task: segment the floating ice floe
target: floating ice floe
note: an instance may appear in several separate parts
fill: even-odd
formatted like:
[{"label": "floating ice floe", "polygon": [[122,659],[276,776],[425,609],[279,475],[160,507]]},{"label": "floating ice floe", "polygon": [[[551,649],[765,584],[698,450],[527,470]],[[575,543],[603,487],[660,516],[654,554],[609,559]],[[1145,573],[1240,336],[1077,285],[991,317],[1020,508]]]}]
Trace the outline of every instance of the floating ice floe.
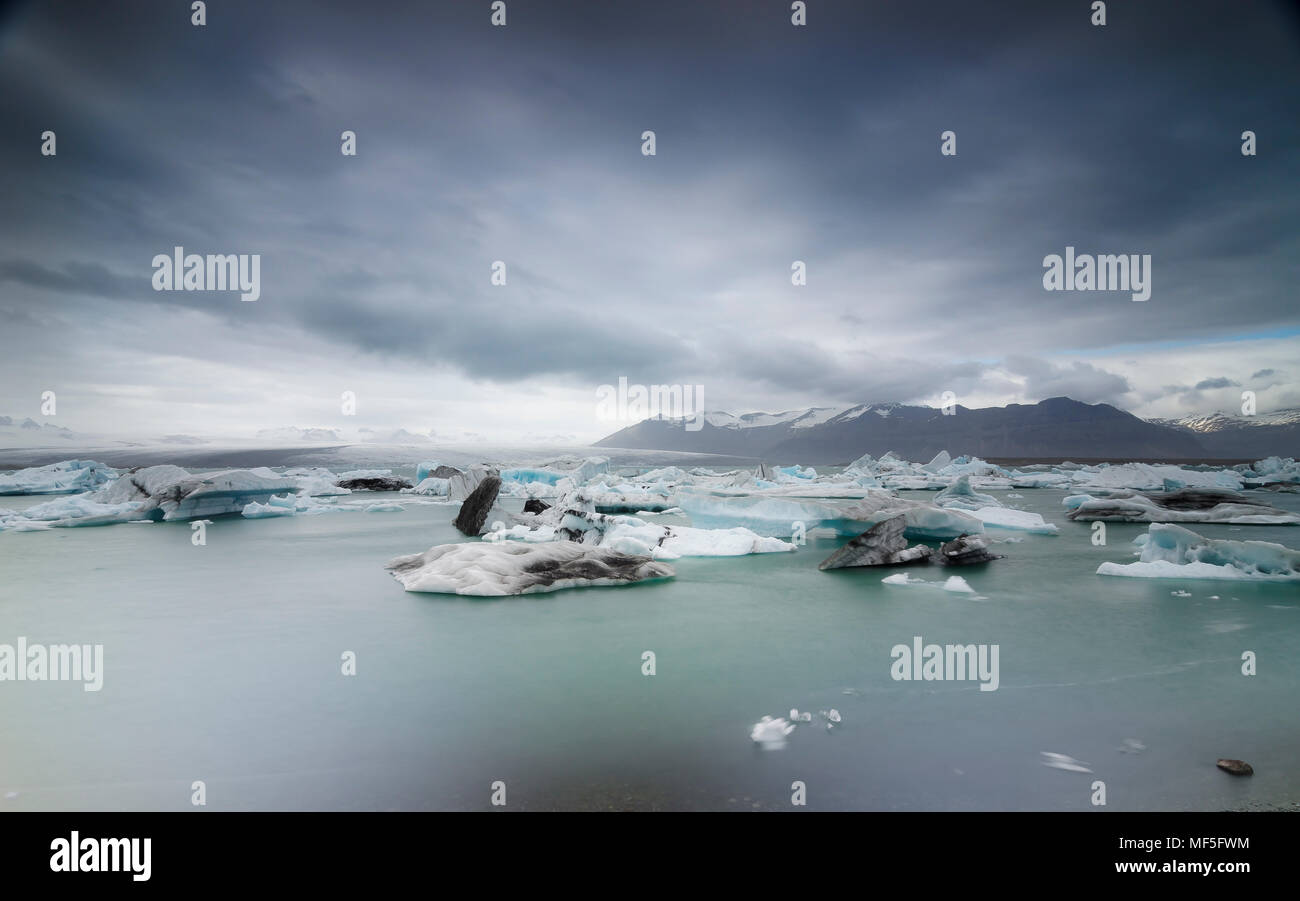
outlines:
[{"label": "floating ice floe", "polygon": [[286,469],[281,475],[286,478],[295,480],[299,493],[317,497],[340,496],[351,494],[350,488],[340,487],[337,483],[346,479],[346,475],[336,475],[324,467],[295,467]]},{"label": "floating ice floe", "polygon": [[1083,773],[1092,773],[1089,764],[1064,754],[1044,751],[1040,753],[1042,757],[1042,764],[1048,767],[1067,771]]},{"label": "floating ice floe", "polygon": [[1300,524],[1300,515],[1274,507],[1265,501],[1247,497],[1239,492],[1222,489],[1178,489],[1162,494],[1144,494],[1133,492],[1116,492],[1099,498],[1084,494],[1067,496],[1062,503],[1068,508],[1067,517],[1072,520],[1087,521],[1156,522],[1190,522],[1279,525]]},{"label": "floating ice floe", "polygon": [[983,531],[983,523],[973,516],[958,510],[950,510],[897,497],[881,489],[869,489],[872,493],[853,501],[816,500],[765,496],[721,496],[713,492],[681,491],[678,495],[679,504],[694,525],[707,528],[745,527],[760,535],[790,536],[798,521],[809,533],[815,529],[827,529],[839,535],[857,536],[881,521],[902,514],[906,522],[905,536],[910,540],[944,539]]},{"label": "floating ice floe", "polygon": [[87,460],[69,460],[44,466],[22,469],[9,473],[0,473],[0,495],[47,495],[70,494],[95,490],[118,478],[118,471],[104,464]]},{"label": "floating ice floe", "polygon": [[579,587],[624,585],[644,581],[671,578],[676,574],[668,565],[643,556],[630,555],[602,547],[592,547],[571,542],[532,544],[512,542],[471,542],[436,546],[422,553],[394,558],[385,567],[407,591],[484,596],[504,596],[553,591]]},{"label": "floating ice floe", "polygon": [[450,492],[450,482],[449,478],[427,477],[411,488],[402,492],[424,496],[447,496]]},{"label": "floating ice floe", "polygon": [[1243,480],[1240,473],[1230,469],[1202,471],[1182,468],[1177,466],[1139,463],[1126,463],[1115,465],[1102,464],[1096,467],[1087,467],[1074,471],[1072,480],[1073,486],[1081,488],[1151,490],[1163,490],[1167,481],[1182,487],[1241,489]]},{"label": "floating ice floe", "polygon": [[298,486],[295,480],[278,475],[268,469],[232,470],[193,475],[178,466],[160,465],[127,473],[98,491],[59,499],[34,506],[12,517],[0,520],[0,530],[14,529],[23,523],[42,522],[55,527],[104,525],[142,519],[172,521],[241,512],[249,503],[268,503],[277,492],[293,492]]},{"label": "floating ice floe", "polygon": [[934,588],[941,588],[949,592],[974,594],[975,590],[960,576],[952,576],[943,582],[927,580],[916,578],[906,573],[898,573],[881,579],[883,584],[902,586],[922,586]]},{"label": "floating ice floe", "polygon": [[604,514],[565,504],[559,504],[537,515],[534,524],[520,524],[493,530],[484,535],[485,540],[534,542],[573,541],[589,546],[605,547],[625,553],[669,560],[687,556],[737,556],[759,553],[790,552],[796,549],[794,544],[777,538],[761,536],[746,528],[716,529],[658,525],[635,517]]},{"label": "floating ice floe", "polygon": [[1149,526],[1147,533],[1136,538],[1134,542],[1140,549],[1138,562],[1126,564],[1107,562],[1099,565],[1097,575],[1182,579],[1244,579],[1264,581],[1300,581],[1300,552],[1272,542],[1208,539],[1177,525],[1156,523]]},{"label": "floating ice floe", "polygon": [[984,508],[995,508],[1004,506],[995,498],[991,495],[976,492],[971,488],[969,475],[962,475],[948,487],[939,492],[935,497],[933,502],[936,506],[969,511],[975,511]]},{"label": "floating ice floe", "polygon": [[[597,476],[608,472],[608,459],[604,457],[594,457],[580,458],[569,455],[535,466],[524,466],[500,469],[502,481],[508,484],[549,486],[558,490],[562,481],[567,480],[572,485],[584,485]],[[526,496],[557,496],[558,493],[539,492],[528,492]]]},{"label": "floating ice floe", "polygon": [[969,513],[981,521],[985,527],[1006,530],[1026,531],[1037,534],[1058,534],[1059,530],[1055,524],[1046,522],[1040,514],[998,506],[999,507],[982,507]]},{"label": "floating ice floe", "polygon": [[925,545],[908,546],[904,533],[906,524],[904,515],[897,515],[878,523],[846,543],[819,564],[819,570],[917,564],[929,562],[933,550]]},{"label": "floating ice floe", "polygon": [[774,718],[770,716],[763,716],[759,722],[751,728],[751,739],[766,750],[775,750],[785,747],[788,737],[796,727],[783,718]]}]

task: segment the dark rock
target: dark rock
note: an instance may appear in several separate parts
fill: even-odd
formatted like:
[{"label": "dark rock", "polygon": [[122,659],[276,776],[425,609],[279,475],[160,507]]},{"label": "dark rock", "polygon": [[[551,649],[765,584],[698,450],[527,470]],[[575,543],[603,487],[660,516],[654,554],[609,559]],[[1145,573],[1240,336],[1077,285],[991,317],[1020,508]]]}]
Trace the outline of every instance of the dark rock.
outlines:
[{"label": "dark rock", "polygon": [[484,477],[463,502],[453,524],[459,531],[468,536],[477,536],[482,534],[487,517],[497,498],[502,484],[501,478],[494,474]]},{"label": "dark rock", "polygon": [[866,531],[852,539],[820,563],[818,569],[823,570],[852,567],[901,565],[927,562],[932,550],[921,544],[908,549],[904,533],[906,526],[905,516],[898,515],[878,523]]},{"label": "dark rock", "polygon": [[523,509],[523,513],[531,513],[535,514],[540,513],[550,508],[550,506],[537,498],[529,498],[525,503]]},{"label": "dark rock", "polygon": [[1219,759],[1216,763],[1217,767],[1226,772],[1232,775],[1239,776],[1248,776],[1253,775],[1253,769],[1251,765],[1241,760],[1233,759]]},{"label": "dark rock", "polygon": [[426,476],[428,477],[449,479],[455,476],[462,475],[462,471],[450,466],[444,465],[440,465]]},{"label": "dark rock", "polygon": [[411,483],[404,479],[396,478],[375,477],[371,478],[357,478],[341,480],[335,483],[337,487],[353,490],[384,491],[395,491],[413,487]]},{"label": "dark rock", "polygon": [[1005,557],[1005,555],[992,554],[988,549],[987,539],[981,535],[962,535],[957,538],[942,544],[935,558],[942,565],[968,565],[984,563]]}]

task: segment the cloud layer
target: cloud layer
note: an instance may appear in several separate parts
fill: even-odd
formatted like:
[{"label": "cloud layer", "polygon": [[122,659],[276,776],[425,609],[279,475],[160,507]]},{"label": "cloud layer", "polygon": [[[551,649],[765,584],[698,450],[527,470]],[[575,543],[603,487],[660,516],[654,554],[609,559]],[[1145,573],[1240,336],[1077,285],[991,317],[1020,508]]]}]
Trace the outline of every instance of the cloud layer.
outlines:
[{"label": "cloud layer", "polygon": [[[594,388],[618,381],[704,385],[708,406],[750,411],[852,401],[928,401],[951,389],[969,406],[1066,395],[1165,416],[1225,405],[1262,382],[1260,407],[1296,404],[1300,214],[1295,146],[1300,138],[1300,27],[1285,6],[1181,2],[1112,8],[1105,28],[1090,26],[1086,7],[1009,3],[813,4],[805,29],[790,26],[787,4],[511,2],[507,27],[491,27],[486,3],[386,3],[371,16],[346,3],[210,3],[207,27],[192,27],[187,6],[145,2],[104,9],[57,3],[19,5],[0,25],[0,188],[7,200],[0,274],[0,412],[33,415],[42,390],[59,389],[62,414],[80,428],[141,432],[338,424],[340,391],[359,393],[357,424],[514,437],[535,433],[599,437]],[[179,245],[194,253],[261,253],[262,298],[252,304],[230,294],[153,292],[150,259]],[[1069,245],[1084,253],[1151,253],[1153,297],[1137,304],[1125,293],[1046,293],[1041,259]],[[1257,132],[1259,155],[1240,155],[1242,130]],[[57,132],[58,156],[39,155],[43,130]],[[357,157],[340,154],[342,130],[357,132]],[[957,133],[957,156],[940,155],[940,132]],[[657,156],[641,155],[643,130],[656,131]],[[807,263],[807,286],[790,284],[793,261]],[[507,285],[489,283],[494,260],[507,263]]]}]

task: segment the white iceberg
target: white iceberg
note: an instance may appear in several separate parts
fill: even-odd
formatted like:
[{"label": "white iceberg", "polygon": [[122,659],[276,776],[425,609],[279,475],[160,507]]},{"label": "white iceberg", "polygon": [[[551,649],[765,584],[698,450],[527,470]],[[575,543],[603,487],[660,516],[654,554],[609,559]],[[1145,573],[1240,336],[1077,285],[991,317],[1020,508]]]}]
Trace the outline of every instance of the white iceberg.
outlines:
[{"label": "white iceberg", "polygon": [[1207,539],[1178,525],[1155,523],[1150,525],[1146,534],[1138,536],[1133,542],[1140,547],[1139,562],[1124,564],[1107,562],[1100,565],[1096,574],[1144,578],[1251,580],[1284,582],[1300,581],[1300,552],[1272,542]]},{"label": "white iceberg", "polygon": [[518,541],[537,543],[561,540],[576,541],[588,546],[601,546],[629,554],[669,560],[687,556],[737,556],[750,554],[795,551],[795,545],[777,538],[761,536],[745,528],[717,529],[657,525],[635,517],[603,514],[576,508],[570,505],[557,505],[539,515],[537,524],[520,524],[505,528],[494,528],[483,537],[488,541]]},{"label": "white iceberg", "polygon": [[1056,535],[1059,531],[1058,525],[1047,523],[1040,514],[1003,507],[984,507],[969,512],[987,527],[1008,530],[1026,531],[1031,533]]},{"label": "white iceberg", "polygon": [[869,489],[871,493],[857,500],[843,501],[747,495],[727,496],[712,492],[680,491],[677,501],[695,526],[703,528],[743,527],[763,536],[791,536],[796,529],[795,523],[802,523],[805,530],[824,529],[843,536],[857,536],[882,520],[902,514],[907,524],[905,535],[909,540],[944,539],[982,532],[984,527],[979,520],[961,511],[949,510],[895,497],[880,489]]},{"label": "white iceberg", "polygon": [[990,495],[975,492],[971,487],[969,475],[962,475],[948,487],[944,489],[934,498],[933,503],[939,507],[972,511],[983,508],[1003,506],[997,499]]},{"label": "white iceberg", "polygon": [[423,496],[448,496],[450,492],[450,480],[446,478],[428,477],[421,480],[413,488],[403,489],[401,493],[408,493]]},{"label": "white iceberg", "polygon": [[786,745],[788,736],[794,731],[795,726],[783,718],[774,718],[770,716],[763,716],[761,720],[752,727],[750,735],[752,741],[767,750],[774,750],[782,748]]},{"label": "white iceberg", "polygon": [[914,577],[906,573],[899,573],[882,578],[882,584],[905,586],[924,586],[934,588],[940,588],[949,592],[975,594],[974,590],[965,579],[960,576],[950,576],[943,582],[927,580]]},{"label": "white iceberg", "polygon": [[104,464],[87,460],[68,460],[44,466],[23,469],[8,473],[0,473],[0,495],[29,495],[70,494],[95,490],[116,479],[118,475],[117,470]]}]

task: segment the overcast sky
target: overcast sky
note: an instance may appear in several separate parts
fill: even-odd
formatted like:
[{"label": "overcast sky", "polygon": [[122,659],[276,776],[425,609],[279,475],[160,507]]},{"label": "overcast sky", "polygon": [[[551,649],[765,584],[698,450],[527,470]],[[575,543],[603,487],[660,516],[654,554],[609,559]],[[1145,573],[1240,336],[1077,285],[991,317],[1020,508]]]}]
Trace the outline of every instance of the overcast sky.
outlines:
[{"label": "overcast sky", "polygon": [[[17,3],[0,18],[0,415],[39,417],[41,391],[58,392],[57,424],[92,433],[245,435],[280,426],[403,428],[448,440],[591,441],[623,425],[596,418],[597,386],[618,382],[702,385],[706,408],[738,412],[873,401],[937,403],[945,390],[970,407],[1065,395],[1158,417],[1240,407],[1242,390],[1257,390],[1260,411],[1300,404],[1300,26],[1287,4],[1245,1],[1110,3],[1105,27],[1090,25],[1089,2],[808,2],[808,26],[791,26],[789,0],[507,1],[507,26],[491,26],[489,0],[347,3],[210,1],[206,27],[191,26],[188,2],[124,3]],[[1043,258],[1070,245],[1082,253],[1151,254],[1152,298],[1134,303],[1128,293],[1045,292]],[[179,244],[189,253],[260,253],[262,295],[153,291],[151,259]],[[41,156],[41,132],[57,133],[57,157]],[[1258,156],[1241,155],[1241,132],[1258,134]],[[340,153],[342,130],[357,132],[357,156]],[[807,262],[807,286],[791,285],[792,261]],[[341,392],[356,392],[357,416],[341,416]],[[506,261],[507,285],[490,284],[492,261]],[[956,132],[957,156],[939,153],[943,131]],[[644,130],[656,131],[657,155],[641,154]]]}]

